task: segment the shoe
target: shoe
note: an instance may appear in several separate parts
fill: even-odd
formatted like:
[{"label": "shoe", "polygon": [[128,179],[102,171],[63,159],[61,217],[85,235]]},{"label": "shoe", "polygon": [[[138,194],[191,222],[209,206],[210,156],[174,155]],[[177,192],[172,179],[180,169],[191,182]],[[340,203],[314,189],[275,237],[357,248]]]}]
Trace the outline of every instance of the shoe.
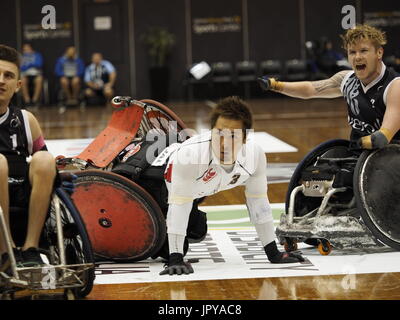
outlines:
[{"label": "shoe", "polygon": [[45,264],[41,257],[39,252],[37,248],[32,247],[22,252],[21,251],[22,255],[23,263],[24,267],[36,267],[41,266]]},{"label": "shoe", "polygon": [[[8,252],[1,254],[1,259],[0,272],[4,272],[10,275],[12,274],[11,265],[11,261],[10,261]],[[15,257],[17,269],[23,267],[23,261],[22,257],[21,250],[17,248],[13,248],[14,257]]]}]

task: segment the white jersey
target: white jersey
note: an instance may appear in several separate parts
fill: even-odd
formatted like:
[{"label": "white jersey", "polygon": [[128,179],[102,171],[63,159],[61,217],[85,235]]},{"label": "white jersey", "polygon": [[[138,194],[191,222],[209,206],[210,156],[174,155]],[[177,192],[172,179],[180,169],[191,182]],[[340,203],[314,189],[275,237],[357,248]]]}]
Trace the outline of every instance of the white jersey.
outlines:
[{"label": "white jersey", "polygon": [[192,208],[193,200],[214,194],[241,185],[245,186],[246,205],[249,211],[250,220],[255,226],[263,246],[274,240],[275,236],[272,213],[267,194],[266,159],[264,152],[257,144],[250,142],[244,143],[238,154],[233,166],[227,171],[213,153],[211,146],[211,130],[203,134],[193,137],[181,144],[175,144],[163,151],[155,162],[161,164],[169,156],[165,172],[165,180],[169,193],[169,206],[167,216],[167,229],[170,248],[175,247],[170,252],[176,252],[177,248],[183,250],[182,236],[185,236],[190,213]]},{"label": "white jersey", "polygon": [[170,157],[165,171],[166,183],[169,193],[169,203],[181,204],[193,201],[195,199],[210,195],[242,185],[246,185],[246,196],[251,197],[267,197],[266,161],[264,153],[257,144],[250,142],[244,144],[238,154],[232,169],[227,171],[214,154],[211,147],[211,131],[207,132],[189,139],[180,145],[173,153]]}]

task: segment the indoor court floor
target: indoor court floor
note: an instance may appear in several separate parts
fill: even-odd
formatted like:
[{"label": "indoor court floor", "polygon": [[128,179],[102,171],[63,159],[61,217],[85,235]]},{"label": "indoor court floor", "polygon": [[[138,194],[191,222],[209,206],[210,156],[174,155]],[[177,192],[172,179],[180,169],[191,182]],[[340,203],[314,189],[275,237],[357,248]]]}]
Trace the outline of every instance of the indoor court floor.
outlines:
[{"label": "indoor court floor", "polygon": [[[249,223],[243,208],[244,201],[243,188],[239,187],[207,198],[202,205],[210,211],[209,234],[205,241],[205,248],[193,246],[189,251],[188,258],[200,258],[200,263],[193,263],[195,274],[187,276],[157,276],[164,265],[159,261],[146,261],[123,265],[104,263],[97,266],[95,285],[87,299],[92,300],[114,299],[113,300],[241,300],[341,299],[400,299],[400,253],[387,248],[380,251],[352,250],[348,252],[334,251],[328,256],[321,256],[312,248],[299,246],[307,261],[294,267],[272,265],[262,257],[257,255],[257,241],[254,230]],[[308,101],[273,96],[263,99],[252,99],[247,101],[254,112],[254,132],[265,132],[294,148],[295,152],[267,152],[269,187],[268,193],[270,201],[274,206],[274,219],[277,224],[285,199],[288,179],[296,164],[313,148],[321,142],[339,138],[346,139],[350,132],[347,122],[346,103],[341,99],[326,100],[318,99]],[[42,107],[33,111],[40,123],[46,140],[94,138],[108,123],[112,109],[102,107],[71,108],[60,114],[57,107]],[[213,101],[172,102],[165,103],[190,127],[198,131],[208,127],[208,114],[213,105]],[[243,252],[243,247],[254,251],[252,262]],[[271,172],[278,169],[283,173],[279,179],[273,179],[281,175]],[[226,219],[221,217],[221,211],[225,211]]]}]

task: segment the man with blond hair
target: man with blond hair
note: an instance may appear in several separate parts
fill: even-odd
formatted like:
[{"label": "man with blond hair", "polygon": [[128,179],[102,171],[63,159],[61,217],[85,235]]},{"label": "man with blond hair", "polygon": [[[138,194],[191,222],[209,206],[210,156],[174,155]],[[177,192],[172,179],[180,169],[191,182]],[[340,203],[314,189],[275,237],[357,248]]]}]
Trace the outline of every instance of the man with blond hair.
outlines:
[{"label": "man with blond hair", "polygon": [[350,148],[374,149],[383,147],[392,141],[400,139],[400,86],[399,75],[388,69],[382,61],[384,51],[383,47],[386,43],[385,33],[378,29],[367,25],[357,25],[356,27],[347,31],[342,37],[343,47],[347,52],[348,60],[353,70],[340,71],[329,79],[318,81],[282,82],[272,78],[263,77],[258,80],[264,90],[276,91],[288,96],[305,99],[316,98],[334,98],[344,96],[348,106],[348,120],[352,129],[350,139]]}]

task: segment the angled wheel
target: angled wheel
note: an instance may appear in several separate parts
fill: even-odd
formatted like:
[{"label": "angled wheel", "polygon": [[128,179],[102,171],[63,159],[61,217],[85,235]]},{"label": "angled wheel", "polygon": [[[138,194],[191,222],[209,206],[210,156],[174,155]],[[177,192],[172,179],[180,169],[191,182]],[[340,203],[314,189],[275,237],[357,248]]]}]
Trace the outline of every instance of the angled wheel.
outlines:
[{"label": "angled wheel", "polygon": [[144,111],[143,118],[141,123],[139,136],[141,135],[144,137],[150,130],[159,134],[169,134],[173,133],[177,134],[177,142],[182,142],[191,136],[189,131],[185,130],[187,127],[181,119],[169,108],[163,104],[159,102],[149,99],[145,99],[140,102],[146,103],[146,107]]},{"label": "angled wheel", "polygon": [[166,238],[166,223],[160,208],[153,198],[141,187],[132,181],[117,174],[103,171],[89,170],[77,173],[76,188],[72,197],[84,220],[91,240],[94,252],[98,259],[118,261],[137,261],[144,260],[160,250]]},{"label": "angled wheel", "polygon": [[400,145],[392,144],[380,149],[373,151],[364,151],[361,155],[357,163],[354,176],[354,191],[357,203],[357,207],[365,224],[375,237],[383,243],[397,250],[400,250],[400,168]]},{"label": "angled wheel", "polygon": [[67,265],[93,263],[93,268],[83,271],[79,277],[84,286],[73,289],[73,293],[79,298],[83,298],[91,292],[95,276],[94,269],[94,259],[91,244],[85,226],[77,209],[67,193],[62,188],[57,188],[54,194],[50,205],[48,217],[45,223],[43,235],[45,241],[49,247],[50,254],[50,264],[60,264],[60,257],[57,239],[57,231],[55,201],[55,197],[59,197],[60,203],[61,220],[64,237],[64,246]]}]

